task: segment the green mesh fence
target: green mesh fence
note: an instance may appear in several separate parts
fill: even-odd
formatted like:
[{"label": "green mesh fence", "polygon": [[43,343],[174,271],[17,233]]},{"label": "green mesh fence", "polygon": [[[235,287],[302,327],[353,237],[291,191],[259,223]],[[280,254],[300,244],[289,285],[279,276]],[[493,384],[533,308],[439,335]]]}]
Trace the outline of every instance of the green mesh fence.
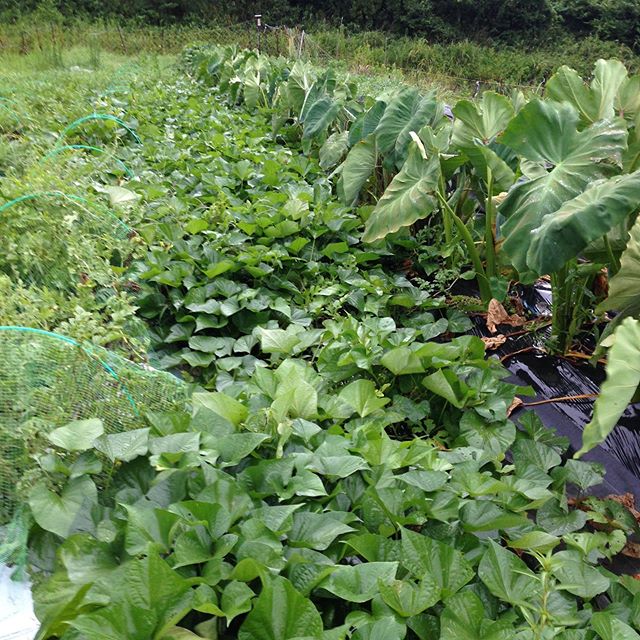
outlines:
[{"label": "green mesh fence", "polygon": [[107,434],[144,426],[144,413],[160,412],[182,407],[187,399],[187,386],[174,376],[135,364],[104,349],[79,343],[67,337],[41,330],[24,327],[0,326],[0,525],[4,525],[4,535],[0,531],[0,562],[10,561],[19,563],[26,544],[25,512],[20,508],[26,501],[30,488],[44,475],[36,459],[51,445],[45,436],[52,430],[74,420],[100,418]]},{"label": "green mesh fence", "polygon": [[[109,154],[105,149],[90,145],[80,144],[70,144],[54,148],[42,157],[40,161],[41,164],[56,157],[65,152],[74,152],[78,151],[91,152],[95,154],[109,156]],[[112,159],[125,173],[128,178],[134,177],[134,175],[130,168],[121,160],[113,155]]]},{"label": "green mesh fence", "polygon": [[134,231],[111,210],[99,202],[59,191],[41,191],[23,195],[0,205],[0,325],[24,325],[67,334],[81,341],[86,340],[116,349],[137,360],[147,351],[148,331],[143,320],[136,318],[132,296],[136,285],[128,280],[127,269],[135,248]]},{"label": "green mesh fence", "polygon": [[18,284],[43,287],[72,293],[92,280],[101,286],[111,286],[117,277],[115,269],[131,252],[129,237],[133,231],[110,210],[78,196],[66,194],[60,191],[50,191],[26,194],[3,204],[0,208],[0,236],[3,240],[3,250],[0,256],[0,270]]}]

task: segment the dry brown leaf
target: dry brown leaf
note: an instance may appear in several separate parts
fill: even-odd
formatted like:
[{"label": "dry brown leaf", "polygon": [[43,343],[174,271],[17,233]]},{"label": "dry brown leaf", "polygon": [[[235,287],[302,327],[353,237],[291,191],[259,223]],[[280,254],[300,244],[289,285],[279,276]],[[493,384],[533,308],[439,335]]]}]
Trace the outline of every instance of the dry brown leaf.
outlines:
[{"label": "dry brown leaf", "polygon": [[592,287],[593,287],[593,291],[597,298],[607,298],[609,291],[609,281],[607,269],[603,268],[595,277]]},{"label": "dry brown leaf", "polygon": [[510,301],[517,314],[523,316],[525,313],[525,309],[522,301],[520,297],[516,295],[510,297]]},{"label": "dry brown leaf", "polygon": [[634,542],[628,541],[625,546],[622,550],[621,553],[626,556],[632,558],[636,559],[640,559],[640,544]]},{"label": "dry brown leaf", "polygon": [[508,338],[502,334],[498,334],[497,336],[487,337],[483,337],[480,339],[484,342],[486,350],[493,350],[504,344]]},{"label": "dry brown leaf", "polygon": [[635,496],[630,493],[624,493],[626,494],[618,495],[613,494],[605,497],[618,503],[627,508],[636,520],[640,523],[640,512],[636,509],[635,502]]},{"label": "dry brown leaf", "polygon": [[516,396],[510,405],[507,410],[507,417],[511,417],[510,416],[513,412],[524,404],[523,400]]},{"label": "dry brown leaf", "polygon": [[496,206],[500,205],[506,198],[508,194],[509,193],[505,191],[495,195],[492,198],[492,203]]},{"label": "dry brown leaf", "polygon": [[497,325],[503,324],[511,326],[521,326],[525,324],[525,319],[516,314],[512,315],[509,315],[502,304],[495,298],[490,300],[486,321],[487,327],[491,333],[495,334],[497,331]]}]

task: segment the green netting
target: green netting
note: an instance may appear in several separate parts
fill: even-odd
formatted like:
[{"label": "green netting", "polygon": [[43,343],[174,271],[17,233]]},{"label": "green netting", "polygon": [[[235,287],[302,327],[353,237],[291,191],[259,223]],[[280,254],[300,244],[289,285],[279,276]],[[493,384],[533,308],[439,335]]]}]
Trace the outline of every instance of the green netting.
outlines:
[{"label": "green netting", "polygon": [[51,445],[46,436],[53,429],[75,420],[98,418],[102,420],[106,434],[143,427],[146,412],[168,411],[183,406],[187,397],[187,386],[174,376],[135,364],[104,349],[80,343],[61,335],[25,327],[0,326],[0,525],[10,524],[0,536],[0,562],[6,561],[11,554],[13,562],[21,560],[16,554],[24,549],[24,528],[20,523],[24,515],[21,505],[25,504],[30,489],[44,474],[36,459]]},{"label": "green netting", "polygon": [[[43,156],[40,162],[43,163],[51,159],[60,155],[61,153],[71,151],[90,151],[102,155],[109,155],[106,150],[95,146],[82,144],[70,144],[60,147],[56,147]],[[130,168],[121,160],[113,155],[112,160],[125,171],[126,176],[130,178],[134,176],[134,175]]]},{"label": "green netting", "polygon": [[[0,206],[0,236],[2,243],[0,254],[0,325],[25,325],[70,334],[75,338],[99,343],[112,347],[119,341],[128,355],[145,352],[148,338],[144,323],[133,318],[133,306],[128,297],[126,268],[134,248],[132,229],[104,205],[58,191],[27,193]],[[120,318],[115,334],[112,330],[113,317]]]},{"label": "green netting", "polygon": [[0,236],[3,242],[3,250],[0,256],[0,273],[6,274],[17,284],[42,286],[66,292],[73,292],[89,281],[94,281],[101,286],[111,286],[118,277],[115,269],[131,252],[129,237],[132,230],[109,210],[90,202],[83,198],[58,191],[27,194],[6,203],[0,207]]},{"label": "green netting", "polygon": [[115,123],[127,131],[128,134],[134,139],[136,143],[141,144],[141,140],[137,133],[122,120],[119,118],[110,114],[106,114],[92,113],[76,120],[67,126],[62,132],[59,137],[58,144],[63,144],[63,141],[69,133],[84,123],[95,120],[109,121]]}]

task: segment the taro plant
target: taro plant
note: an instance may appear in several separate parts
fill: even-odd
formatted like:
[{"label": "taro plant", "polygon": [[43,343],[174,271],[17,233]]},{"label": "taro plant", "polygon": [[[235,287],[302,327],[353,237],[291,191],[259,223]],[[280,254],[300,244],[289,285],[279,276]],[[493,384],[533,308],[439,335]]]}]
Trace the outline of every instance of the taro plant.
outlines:
[{"label": "taro plant", "polygon": [[[425,125],[418,133],[411,131],[408,158],[379,201],[368,220],[363,238],[366,242],[376,240],[437,212],[441,216],[446,249],[456,241],[463,243],[473,267],[482,300],[485,304],[501,290],[495,240],[496,212],[494,197],[510,188],[516,177],[509,163],[514,164],[513,153],[497,141],[498,137],[508,125],[513,116],[515,108],[511,99],[487,91],[478,104],[462,99],[453,109],[455,120],[453,125],[441,120],[435,127]],[[479,233],[481,241],[476,240],[476,214],[481,214],[483,226]]]},{"label": "taro plant", "polygon": [[609,282],[609,289],[607,298],[596,308],[596,313],[601,314],[611,310],[618,313],[608,326],[615,327],[624,317],[640,317],[640,298],[638,286],[640,278],[640,219],[636,218],[635,223],[630,231],[627,245]]},{"label": "taro plant", "polygon": [[184,60],[190,68],[194,68],[199,78],[210,83],[215,83],[219,92],[227,95],[233,104],[242,102],[250,111],[260,107],[273,108],[271,113],[273,133],[278,135],[286,124],[292,124],[300,130],[304,149],[308,153],[313,146],[323,147],[333,129],[337,129],[328,147],[335,146],[329,153],[336,153],[340,146],[335,147],[336,138],[356,116],[360,109],[355,99],[355,85],[347,79],[339,78],[333,69],[320,72],[309,64],[299,60],[289,68],[283,59],[277,59],[252,51],[244,50],[238,51],[235,46],[188,49],[184,54]]},{"label": "taro plant", "polygon": [[341,79],[331,67],[322,73],[314,72],[305,64],[299,60],[291,69],[286,83],[280,85],[274,106],[275,110],[272,119],[274,132],[277,133],[282,125],[291,119],[302,128],[302,149],[308,154],[313,145],[322,148],[325,152],[325,163],[327,154],[340,154],[345,131],[361,109],[355,98],[356,86],[347,79]]},{"label": "taro plant", "polygon": [[[335,171],[339,178],[337,185],[337,191],[346,204],[351,205],[357,200],[366,184],[373,179],[373,192],[375,196],[381,195],[393,177],[404,165],[410,154],[411,133],[419,131],[426,126],[437,128],[444,122],[444,105],[436,99],[435,92],[422,96],[415,87],[406,87],[389,97],[383,97],[375,101],[350,127],[347,142],[350,149],[344,161]],[[416,171],[412,167],[409,171]]]},{"label": "taro plant", "polygon": [[184,53],[184,60],[194,67],[199,78],[209,81],[214,80],[227,95],[232,103],[243,102],[251,111],[259,106],[269,106],[272,102],[274,93],[279,82],[284,68],[284,63],[254,51],[246,50],[239,50],[234,45],[224,47],[208,47],[201,50],[195,48]]},{"label": "taro plant", "polygon": [[[629,156],[629,142],[633,148],[634,131],[629,132],[629,118],[637,114],[638,83],[634,78],[626,79],[626,69],[616,61],[598,61],[592,86],[586,88],[576,73],[563,67],[549,82],[548,96],[563,102],[532,100],[511,122],[500,140],[520,157],[520,170],[526,180],[516,185],[499,208],[504,251],[511,259],[521,281],[530,282],[540,275],[551,274],[554,300],[552,343],[554,349],[562,353],[569,349],[574,336],[590,307],[589,285],[604,262],[613,276],[619,268],[619,255],[611,241],[611,234],[622,235],[615,229],[627,227],[637,211],[640,198],[640,178],[635,162]],[[585,263],[580,257],[599,247],[599,263]]]}]

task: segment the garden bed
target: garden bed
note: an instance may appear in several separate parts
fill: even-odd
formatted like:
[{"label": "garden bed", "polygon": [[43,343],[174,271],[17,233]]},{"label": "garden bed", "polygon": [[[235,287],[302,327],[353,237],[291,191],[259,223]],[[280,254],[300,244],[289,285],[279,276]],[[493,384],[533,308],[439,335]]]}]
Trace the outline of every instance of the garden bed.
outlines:
[{"label": "garden bed", "polygon": [[[452,124],[435,95],[421,95],[414,87],[376,97],[359,96],[356,84],[332,71],[230,48],[189,49],[182,68],[92,97],[91,108],[112,111],[111,118],[73,114],[61,126],[56,112],[47,126],[27,119],[25,131],[38,142],[69,137],[70,152],[40,163],[38,145],[27,149],[26,170],[9,172],[1,184],[15,214],[4,220],[12,251],[0,257],[12,296],[0,300],[4,314],[178,373],[195,393],[172,409],[141,406],[119,430],[98,406],[92,418],[72,410],[49,420],[29,442],[29,486],[21,487],[40,639],[211,638],[241,640],[545,640],[637,639],[639,627],[637,573],[630,561],[639,529],[633,502],[622,494],[637,493],[632,428],[612,430],[633,394],[614,397],[617,388],[633,385],[619,362],[638,353],[632,339],[638,323],[628,305],[608,351],[607,380],[583,441],[590,404],[557,402],[559,396],[593,396],[600,383],[566,357],[596,304],[614,304],[632,270],[633,254],[604,234],[632,225],[639,185],[632,159],[625,155],[636,133],[632,123],[600,116],[592,97],[603,85],[616,85],[629,115],[635,85],[615,62],[597,63],[599,82],[588,88],[567,69],[550,82],[550,100],[487,93],[478,102],[460,101]],[[523,328],[493,350],[484,315],[522,325],[518,308],[498,309],[497,299],[510,306],[506,293],[517,272],[525,284],[548,271],[556,299],[547,356]],[[113,249],[75,235],[78,198],[70,198],[62,186],[84,189],[85,209],[108,209],[131,230]],[[54,278],[40,266],[50,256],[29,219],[67,228]],[[610,281],[609,303],[593,284],[604,264],[623,275]],[[582,109],[558,100],[565,84],[580,82]],[[479,300],[451,292],[452,282],[476,280]],[[517,410],[521,384],[533,386],[528,413]],[[32,199],[18,199],[51,183],[35,212]],[[33,301],[59,299],[49,316]],[[596,238],[582,217],[601,221]],[[600,258],[582,258],[602,239]],[[574,459],[583,444],[588,450],[583,459]],[[539,317],[545,304],[528,306]]]}]

